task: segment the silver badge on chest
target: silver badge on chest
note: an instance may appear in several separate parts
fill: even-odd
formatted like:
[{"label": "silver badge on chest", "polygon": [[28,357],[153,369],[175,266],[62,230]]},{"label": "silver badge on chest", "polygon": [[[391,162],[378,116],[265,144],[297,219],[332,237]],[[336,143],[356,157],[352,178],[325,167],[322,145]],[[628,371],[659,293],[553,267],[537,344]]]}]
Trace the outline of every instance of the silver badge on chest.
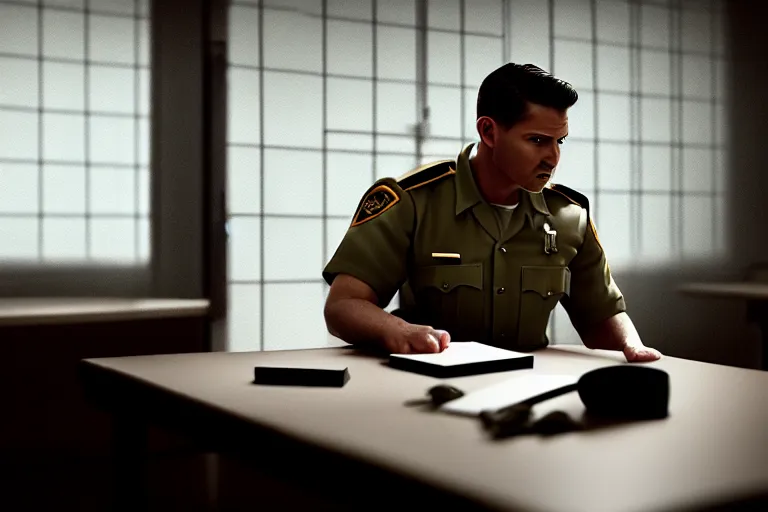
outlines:
[{"label": "silver badge on chest", "polygon": [[551,229],[549,223],[544,223],[543,227],[545,232],[544,245],[544,250],[545,254],[552,254],[558,252],[556,241],[557,232]]}]

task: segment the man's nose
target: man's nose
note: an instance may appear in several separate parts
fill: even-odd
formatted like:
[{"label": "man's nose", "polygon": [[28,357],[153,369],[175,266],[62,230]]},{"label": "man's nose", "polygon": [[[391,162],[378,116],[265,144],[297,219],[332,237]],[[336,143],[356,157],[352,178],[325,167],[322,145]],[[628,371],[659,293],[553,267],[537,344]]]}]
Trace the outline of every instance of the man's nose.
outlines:
[{"label": "man's nose", "polygon": [[552,168],[556,167],[559,161],[560,155],[560,148],[559,144],[555,141],[553,145],[549,147],[551,148],[545,158],[545,162],[551,166]]},{"label": "man's nose", "polygon": [[554,148],[556,149],[552,149],[545,154],[541,161],[540,166],[549,170],[553,170],[558,164],[560,155],[559,148]]}]

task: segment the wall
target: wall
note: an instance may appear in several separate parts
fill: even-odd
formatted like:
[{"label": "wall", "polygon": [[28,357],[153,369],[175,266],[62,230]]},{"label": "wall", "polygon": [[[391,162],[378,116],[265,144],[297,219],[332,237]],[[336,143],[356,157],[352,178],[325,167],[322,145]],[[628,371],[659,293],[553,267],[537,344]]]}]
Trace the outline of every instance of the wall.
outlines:
[{"label": "wall", "polygon": [[[649,343],[674,352],[691,344],[681,332],[673,343],[659,332],[654,307],[662,297],[679,306],[663,309],[664,314],[707,305],[687,302],[673,289],[682,269],[694,278],[702,261],[725,257],[727,164],[725,147],[727,63],[720,2],[565,0],[554,2],[441,0],[360,1],[354,10],[341,1],[245,0],[234,2],[230,10],[228,171],[230,350],[273,350],[326,346],[322,307],[327,290],[319,273],[341,239],[362,193],[378,176],[397,176],[425,161],[454,157],[464,143],[476,141],[474,102],[484,74],[507,61],[536,63],[575,85],[581,98],[569,113],[571,125],[556,179],[589,195],[597,227],[615,274]],[[565,314],[557,309],[550,334],[555,343],[580,343]],[[712,358],[699,349],[685,353]],[[427,135],[421,146],[415,133]],[[298,27],[299,37],[286,27]]]},{"label": "wall", "polygon": [[739,300],[703,299],[683,296],[675,290],[679,284],[690,281],[715,281],[721,279],[741,279],[746,265],[750,262],[764,260],[768,244],[764,236],[768,215],[768,203],[763,195],[768,188],[768,175],[764,168],[764,137],[768,130],[768,102],[764,84],[768,82],[768,70],[764,64],[768,59],[761,13],[765,11],[764,3],[748,0],[727,1],[731,64],[729,79],[734,86],[729,96],[731,157],[729,162],[727,208],[728,221],[727,240],[729,259],[721,265],[681,265],[658,270],[625,270],[616,274],[616,278],[626,295],[633,318],[641,334],[647,341],[670,355],[753,368],[757,366],[760,355],[760,335],[755,326],[746,324],[745,304]]}]

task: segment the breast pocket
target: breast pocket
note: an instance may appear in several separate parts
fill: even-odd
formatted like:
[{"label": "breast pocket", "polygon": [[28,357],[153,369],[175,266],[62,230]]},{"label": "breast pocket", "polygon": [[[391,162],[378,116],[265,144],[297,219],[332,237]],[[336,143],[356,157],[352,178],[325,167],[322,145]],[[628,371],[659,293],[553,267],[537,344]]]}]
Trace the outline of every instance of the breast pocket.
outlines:
[{"label": "breast pocket", "polygon": [[570,284],[571,276],[570,271],[567,267],[553,266],[522,266],[519,325],[518,330],[518,345],[522,348],[535,349],[546,345],[546,327],[552,311],[561,298],[570,293]]},{"label": "breast pocket", "polygon": [[471,339],[482,333],[483,319],[483,268],[481,263],[476,264],[444,265],[420,267],[412,280],[419,320],[436,328],[448,330],[454,340]]}]

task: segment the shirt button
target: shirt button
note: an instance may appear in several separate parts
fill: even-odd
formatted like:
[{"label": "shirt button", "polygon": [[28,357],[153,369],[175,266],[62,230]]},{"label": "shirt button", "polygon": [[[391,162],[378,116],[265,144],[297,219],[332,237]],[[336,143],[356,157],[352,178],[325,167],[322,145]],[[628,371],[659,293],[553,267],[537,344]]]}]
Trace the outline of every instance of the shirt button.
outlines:
[{"label": "shirt button", "polygon": [[442,284],[442,288],[444,289],[448,289],[449,287],[449,283],[445,282]]},{"label": "shirt button", "polygon": [[499,250],[503,253],[506,253],[507,251],[505,247],[501,247]]},{"label": "shirt button", "polygon": [[505,288],[504,287],[500,287],[497,291],[498,294],[503,294],[505,292]]}]

